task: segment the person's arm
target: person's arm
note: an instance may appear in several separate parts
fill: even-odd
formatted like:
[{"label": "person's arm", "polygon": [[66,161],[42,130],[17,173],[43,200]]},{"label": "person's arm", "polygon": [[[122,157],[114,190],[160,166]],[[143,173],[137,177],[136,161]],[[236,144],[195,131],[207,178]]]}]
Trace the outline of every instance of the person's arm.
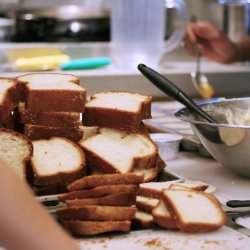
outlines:
[{"label": "person's arm", "polygon": [[1,222],[0,231],[0,246],[13,250],[25,249],[26,250],[50,250],[54,250],[58,249],[63,250],[76,250],[80,248],[77,245],[73,240],[53,219],[47,212],[34,198],[32,191],[4,162],[0,160],[0,224]]},{"label": "person's arm", "polygon": [[193,48],[194,44],[196,44],[202,56],[214,61],[221,63],[230,63],[240,61],[244,61],[250,59],[250,40],[243,41],[238,43],[231,41],[225,33],[214,26],[210,23],[206,22],[199,22],[195,23],[189,23],[186,29],[185,46],[188,51],[192,54],[194,54],[194,50]]}]

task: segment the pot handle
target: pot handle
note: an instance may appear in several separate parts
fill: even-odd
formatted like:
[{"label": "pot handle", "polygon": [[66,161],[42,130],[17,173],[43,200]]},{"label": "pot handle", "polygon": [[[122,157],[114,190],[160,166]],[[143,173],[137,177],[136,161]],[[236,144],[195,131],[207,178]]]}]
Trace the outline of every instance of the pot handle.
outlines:
[{"label": "pot handle", "polygon": [[184,0],[165,0],[166,2],[166,8],[176,8],[178,13],[179,21],[178,26],[174,31],[170,37],[166,40],[164,48],[164,52],[166,53],[178,47],[182,40],[185,33],[185,26],[187,22],[188,18],[186,2],[185,4]]}]

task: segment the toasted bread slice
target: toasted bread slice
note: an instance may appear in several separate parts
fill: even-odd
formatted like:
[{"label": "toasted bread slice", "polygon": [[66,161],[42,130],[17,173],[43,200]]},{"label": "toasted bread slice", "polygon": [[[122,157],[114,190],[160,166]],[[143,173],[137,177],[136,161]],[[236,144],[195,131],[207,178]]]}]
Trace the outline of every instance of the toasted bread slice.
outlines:
[{"label": "toasted bread slice", "polygon": [[59,196],[58,199],[61,201],[72,200],[76,199],[91,198],[102,197],[106,195],[112,194],[123,193],[137,193],[138,191],[138,186],[136,185],[130,184],[126,185],[110,185],[98,186],[94,188],[90,189],[83,190],[79,191],[73,191]]},{"label": "toasted bread slice", "polygon": [[54,127],[37,125],[25,124],[24,127],[24,134],[30,138],[32,140],[49,139],[52,137],[60,137],[67,138],[73,141],[73,142],[77,142],[82,139],[84,131],[80,128],[74,128],[58,127]]},{"label": "toasted bread slice", "polygon": [[91,188],[99,186],[108,185],[129,184],[138,184],[143,182],[143,175],[129,173],[127,174],[115,174],[97,175],[87,176],[75,181],[69,185],[67,186],[68,190],[73,191],[74,191]]},{"label": "toasted bread slice", "polygon": [[139,196],[139,194],[136,198],[136,207],[142,211],[144,211],[149,213],[153,212],[152,211],[157,205],[159,201],[159,199],[151,198],[152,197],[147,197]]},{"label": "toasted bread slice", "polygon": [[150,228],[156,225],[154,221],[154,220],[153,216],[149,213],[143,211],[137,210],[135,216],[134,221],[133,219],[133,223],[136,227],[143,228]]},{"label": "toasted bread slice", "polygon": [[71,221],[63,221],[63,225],[67,228],[65,229],[69,230],[72,234],[77,235],[84,235],[82,236],[91,235],[95,235],[110,232],[120,231],[125,232],[130,230],[131,226],[131,221],[126,220],[124,221],[77,221],[73,220]]},{"label": "toasted bread slice", "polygon": [[89,126],[96,126],[112,128],[116,129],[120,129],[128,131],[139,132],[140,126],[142,119],[146,119],[151,118],[151,96],[142,95],[137,93],[127,92],[106,91],[94,94],[91,99],[86,105],[83,121],[84,125]]},{"label": "toasted bread slice", "polygon": [[115,206],[131,206],[135,204],[136,198],[136,192],[132,193],[127,193],[123,192],[123,193],[110,194],[102,197],[93,198],[89,198],[70,200],[66,200],[65,202],[68,206],[72,207],[73,206],[94,205],[98,205]]},{"label": "toasted bread slice", "polygon": [[16,172],[18,176],[20,176],[24,181],[26,177],[26,164],[27,162],[30,158],[32,154],[33,148],[31,141],[25,136],[15,131],[7,129],[0,129],[0,158],[4,160],[8,165],[12,169]]},{"label": "toasted bread slice", "polygon": [[100,172],[105,173],[127,173],[131,172],[135,169],[139,168],[144,169],[153,167],[156,163],[158,158],[158,150],[156,145],[148,136],[138,133],[129,133],[124,131],[112,129],[104,128],[99,129],[99,134],[92,136],[85,140],[81,142],[81,146],[86,154],[87,159],[87,163],[90,168],[96,169]]},{"label": "toasted bread slice", "polygon": [[48,140],[37,140],[32,142],[34,150],[33,155],[31,159],[31,165],[34,172],[35,177],[34,183],[37,185],[49,185],[58,183],[63,182],[70,182],[83,176],[86,171],[85,162],[85,158],[83,153],[80,147],[76,144],[65,138],[54,137]]},{"label": "toasted bread slice", "polygon": [[81,124],[81,114],[79,113],[67,112],[41,112],[37,113],[31,112],[25,109],[25,105],[22,101],[18,104],[19,118],[19,122],[23,124],[39,125],[43,126],[52,127],[56,127],[73,128],[78,129]]},{"label": "toasted bread slice", "polygon": [[219,202],[213,195],[205,193],[201,191],[187,190],[167,190],[167,189],[163,191],[163,195],[162,197],[167,207],[172,215],[174,215],[176,225],[181,231],[188,232],[201,232],[212,231],[217,229],[224,225],[226,221],[226,216],[224,211],[223,211]]},{"label": "toasted bread slice", "polygon": [[153,217],[155,222],[160,226],[164,228],[171,229],[177,229],[177,227],[173,216],[169,211],[163,200],[160,200],[155,208],[154,207],[152,211],[152,215]]},{"label": "toasted bread slice", "polygon": [[33,73],[17,77],[18,86],[21,91],[25,93],[25,101],[26,109],[30,111],[36,113],[45,111],[64,112],[83,112],[86,100],[86,90],[82,87],[74,83],[79,82],[79,78],[75,76],[69,74],[49,73]]},{"label": "toasted bread slice", "polygon": [[101,221],[110,221],[133,220],[135,215],[136,210],[137,209],[133,207],[129,207],[107,206],[98,206],[91,205],[93,206],[89,206],[85,205],[87,206],[81,206],[69,207],[61,208],[57,210],[57,214],[61,221],[62,220],[80,220]]},{"label": "toasted bread slice", "polygon": [[17,85],[15,80],[8,78],[0,78],[0,123],[1,123],[5,122],[8,117],[9,117],[11,112],[17,107],[19,99],[18,98],[17,89]]}]

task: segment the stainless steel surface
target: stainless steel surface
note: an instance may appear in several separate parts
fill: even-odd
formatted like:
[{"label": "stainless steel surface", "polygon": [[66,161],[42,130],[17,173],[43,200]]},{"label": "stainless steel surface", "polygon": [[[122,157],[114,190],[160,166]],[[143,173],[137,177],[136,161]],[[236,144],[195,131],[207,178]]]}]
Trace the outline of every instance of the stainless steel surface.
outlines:
[{"label": "stainless steel surface", "polygon": [[249,118],[250,108],[250,98],[239,98],[237,99],[231,99],[219,101],[209,101],[200,105],[207,112],[216,119],[220,123],[208,123],[200,118],[189,112],[187,108],[182,109],[175,113],[176,117],[184,121],[189,122],[194,132],[200,140],[203,145],[212,156],[225,167],[245,177],[250,178],[250,153],[249,155],[250,147],[250,122]]}]

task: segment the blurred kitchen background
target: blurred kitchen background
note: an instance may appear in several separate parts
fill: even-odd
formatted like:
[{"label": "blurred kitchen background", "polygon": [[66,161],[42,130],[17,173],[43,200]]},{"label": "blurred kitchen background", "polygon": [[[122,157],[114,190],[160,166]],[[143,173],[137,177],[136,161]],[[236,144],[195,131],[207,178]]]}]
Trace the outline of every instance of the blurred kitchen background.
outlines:
[{"label": "blurred kitchen background", "polygon": [[[20,57],[27,57],[61,53],[70,55],[70,59],[98,57],[110,57],[111,26],[110,17],[110,0],[54,0],[50,1],[24,0],[0,0],[0,64],[2,75],[11,76],[17,74],[13,69],[8,70],[5,66]],[[238,41],[249,36],[250,32],[250,6],[244,0],[234,1],[239,4],[223,4],[224,0],[185,0],[188,13],[188,21],[192,16],[196,16],[197,20],[206,20],[211,22],[227,33],[232,40]],[[90,93],[98,90],[113,89],[115,82],[121,82],[120,88],[117,84],[116,89],[133,90],[150,94],[156,97],[163,97],[162,93],[153,86],[145,88],[149,83],[139,75],[136,69],[132,72],[117,71],[111,66],[101,70],[96,70],[94,74],[89,71],[75,73],[84,77],[87,85],[89,80],[93,84],[85,87],[90,88]],[[231,96],[236,95],[240,96],[246,93],[246,88],[250,90],[248,64],[232,66],[217,65],[212,62],[205,62],[203,68],[215,86],[217,96]],[[179,47],[168,55],[160,70],[166,74],[189,94],[195,95],[195,91],[191,84],[190,73],[195,67],[195,60]],[[171,35],[176,25],[176,19],[177,13],[175,9],[168,5],[166,23],[166,39]],[[239,80],[240,73],[242,90],[234,89],[235,81]],[[230,76],[222,78],[222,72]],[[236,75],[230,75],[234,71]]]}]

